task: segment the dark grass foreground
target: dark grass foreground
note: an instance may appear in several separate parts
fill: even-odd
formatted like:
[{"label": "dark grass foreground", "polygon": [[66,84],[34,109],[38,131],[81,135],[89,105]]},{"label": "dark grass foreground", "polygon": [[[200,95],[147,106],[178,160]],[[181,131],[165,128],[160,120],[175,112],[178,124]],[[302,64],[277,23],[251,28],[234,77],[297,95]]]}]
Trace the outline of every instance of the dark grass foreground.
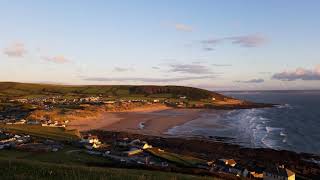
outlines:
[{"label": "dark grass foreground", "polygon": [[169,180],[184,179],[188,180],[213,179],[212,177],[203,177],[188,175],[173,173],[169,173],[154,171],[127,169],[105,168],[96,167],[74,166],[60,164],[54,164],[39,162],[34,162],[26,160],[6,160],[0,159],[0,179],[4,180],[17,179],[37,180],[46,179],[46,180],[55,179],[63,180],[66,179],[71,180],[88,179],[93,180],[97,179],[126,180],[145,180],[149,179],[156,180]]}]

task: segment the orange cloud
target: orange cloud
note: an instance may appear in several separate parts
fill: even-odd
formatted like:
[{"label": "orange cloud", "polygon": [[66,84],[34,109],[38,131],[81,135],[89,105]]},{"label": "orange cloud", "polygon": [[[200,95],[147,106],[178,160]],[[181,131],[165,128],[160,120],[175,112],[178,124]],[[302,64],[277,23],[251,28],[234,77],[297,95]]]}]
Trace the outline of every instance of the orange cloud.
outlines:
[{"label": "orange cloud", "polygon": [[4,49],[3,53],[10,57],[23,57],[27,52],[23,43],[16,42],[18,43],[14,43],[8,47]]}]

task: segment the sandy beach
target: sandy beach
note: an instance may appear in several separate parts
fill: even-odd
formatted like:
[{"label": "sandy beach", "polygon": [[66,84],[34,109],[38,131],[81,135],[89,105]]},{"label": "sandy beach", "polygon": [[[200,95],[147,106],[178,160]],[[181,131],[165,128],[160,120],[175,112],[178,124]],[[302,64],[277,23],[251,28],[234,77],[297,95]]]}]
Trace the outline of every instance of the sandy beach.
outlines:
[{"label": "sandy beach", "polygon": [[163,135],[169,129],[195,119],[199,117],[201,110],[191,109],[185,110],[187,109],[169,109],[165,110],[148,112],[125,112],[113,113],[111,114],[121,120],[114,123],[104,127],[101,129],[112,131],[122,131],[143,134],[155,135],[159,136]]},{"label": "sandy beach", "polygon": [[85,131],[89,130],[98,129],[110,131],[120,131],[152,135],[162,136],[169,129],[193,120],[199,117],[202,110],[198,109],[174,109],[164,106],[151,106],[149,107],[141,107],[129,110],[118,112],[104,112],[98,116],[94,118],[90,118],[73,121],[68,124],[68,129],[77,129],[80,131]]}]

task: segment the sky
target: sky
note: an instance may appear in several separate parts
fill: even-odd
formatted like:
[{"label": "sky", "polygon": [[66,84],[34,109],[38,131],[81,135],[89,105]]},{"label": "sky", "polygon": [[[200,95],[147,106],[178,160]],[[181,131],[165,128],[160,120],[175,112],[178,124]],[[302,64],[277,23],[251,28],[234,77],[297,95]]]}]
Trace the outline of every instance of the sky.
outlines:
[{"label": "sky", "polygon": [[315,0],[305,1],[279,0],[259,1],[254,0],[238,1],[227,0],[223,1],[215,0],[109,0],[65,0],[0,0],[0,81],[69,84],[129,84],[180,85],[197,87],[212,90],[299,90],[320,89],[320,10],[320,1]]}]

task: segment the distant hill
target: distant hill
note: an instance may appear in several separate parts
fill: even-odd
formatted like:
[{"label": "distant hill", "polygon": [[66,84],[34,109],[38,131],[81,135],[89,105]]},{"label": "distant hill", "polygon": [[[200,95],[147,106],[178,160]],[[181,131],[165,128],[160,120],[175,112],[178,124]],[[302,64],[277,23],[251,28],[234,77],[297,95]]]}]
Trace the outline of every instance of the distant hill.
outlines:
[{"label": "distant hill", "polygon": [[95,96],[101,95],[119,97],[135,96],[146,97],[152,97],[177,98],[181,96],[185,96],[192,100],[208,99],[213,97],[218,100],[227,97],[222,95],[221,94],[206,90],[192,87],[178,86],[166,86],[144,85],[139,86],[127,85],[63,85],[41,84],[24,83],[10,82],[0,82],[0,96],[4,97],[13,96],[18,97],[38,95],[61,95],[82,96],[86,96],[90,95]]}]

